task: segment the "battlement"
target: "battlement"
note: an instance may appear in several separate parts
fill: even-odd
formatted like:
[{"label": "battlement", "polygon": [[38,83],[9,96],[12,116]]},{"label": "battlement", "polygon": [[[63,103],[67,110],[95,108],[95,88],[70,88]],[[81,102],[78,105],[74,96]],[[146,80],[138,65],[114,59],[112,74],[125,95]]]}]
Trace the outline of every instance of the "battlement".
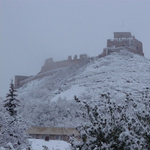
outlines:
[{"label": "battlement", "polygon": [[72,60],[72,57],[70,56],[69,55],[67,60],[64,60],[55,62],[54,63],[53,58],[46,59],[44,64],[42,68],[41,69],[41,73],[48,71],[49,71],[60,68],[66,67],[70,65],[77,64],[78,64],[84,60],[87,59],[87,54],[81,54],[78,59],[77,55],[76,54]]}]

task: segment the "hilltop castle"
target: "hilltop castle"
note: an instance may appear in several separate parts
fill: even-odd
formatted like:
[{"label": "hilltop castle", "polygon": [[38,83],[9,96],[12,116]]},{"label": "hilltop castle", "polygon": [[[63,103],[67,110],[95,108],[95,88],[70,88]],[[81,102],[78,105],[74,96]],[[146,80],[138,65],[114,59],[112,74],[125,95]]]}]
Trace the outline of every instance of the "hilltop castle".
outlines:
[{"label": "hilltop castle", "polygon": [[[113,40],[109,39],[107,41],[107,47],[103,49],[103,53],[98,56],[99,58],[104,57],[107,55],[108,55],[113,52],[118,52],[123,49],[127,49],[129,51],[139,55],[144,56],[142,42],[138,41],[134,36],[132,36],[130,32],[114,32],[114,38]],[[59,68],[67,67],[67,66],[80,64],[86,60],[88,60],[87,54],[81,54],[79,58],[77,58],[77,55],[75,55],[73,60],[71,56],[68,56],[68,59],[66,60],[61,61],[53,62],[53,58],[50,58],[45,60],[45,64],[43,65],[39,74],[33,77],[23,76],[15,76],[15,88],[19,88],[20,87],[24,84],[30,81],[34,80],[38,78],[40,78],[46,75],[50,75],[50,73],[46,74],[43,73],[47,72],[52,71]]]},{"label": "hilltop castle", "polygon": [[100,55],[99,56],[99,57],[103,57],[110,54],[110,53],[114,52],[118,52],[123,49],[127,49],[127,50],[136,54],[138,54],[142,56],[144,56],[142,42],[141,42],[134,38],[136,37],[132,36],[130,32],[114,32],[114,38],[113,40],[109,39],[107,41],[107,47],[105,48],[104,49],[102,54]]}]

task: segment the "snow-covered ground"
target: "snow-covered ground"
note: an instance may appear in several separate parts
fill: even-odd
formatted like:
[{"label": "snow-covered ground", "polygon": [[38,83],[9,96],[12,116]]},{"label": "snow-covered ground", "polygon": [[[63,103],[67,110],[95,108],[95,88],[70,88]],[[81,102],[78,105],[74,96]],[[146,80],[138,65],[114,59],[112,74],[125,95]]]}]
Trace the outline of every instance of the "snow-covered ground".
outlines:
[{"label": "snow-covered ground", "polygon": [[72,87],[71,85],[71,88],[57,95],[51,99],[51,103],[53,101],[57,101],[59,98],[60,97],[64,99],[65,98],[67,98],[67,100],[72,100],[75,95],[77,96],[82,94],[83,92],[84,94],[84,87],[81,87],[77,85],[73,85]]},{"label": "snow-covered ground", "polygon": [[73,99],[74,95],[77,95],[78,97],[84,93],[84,94],[88,95],[92,95],[94,99],[98,98],[100,93],[110,92],[114,95],[127,92],[130,93],[136,92],[140,92],[146,87],[150,85],[150,60],[138,55],[129,52],[125,50],[119,53],[113,53],[107,56],[96,60],[84,66],[79,67],[59,69],[52,74],[51,76],[47,76],[30,82],[18,90],[18,95],[20,100],[24,99],[26,100],[30,99],[30,101],[45,101],[50,102],[51,100],[56,101],[59,97],[64,98],[65,96],[67,100]]},{"label": "snow-covered ground", "polygon": [[49,149],[50,150],[70,150],[70,144],[64,141],[60,141],[59,139],[59,141],[55,140],[46,141],[41,139],[29,139],[32,144],[32,146],[33,150],[43,150],[44,149],[43,146],[47,146]]},{"label": "snow-covered ground", "polygon": [[[126,93],[131,93],[136,96],[137,94],[142,92],[146,87],[150,87],[150,60],[142,56],[131,53],[126,50],[122,50],[121,52],[117,53],[113,53],[105,57],[97,59],[86,64],[81,66],[72,66],[54,70],[50,75],[33,81],[28,83],[19,89],[18,90],[18,98],[22,103],[23,109],[22,107],[21,112],[24,118],[29,118],[30,115],[31,121],[35,122],[36,119],[36,125],[41,126],[59,126],[66,125],[70,126],[69,121],[72,125],[72,119],[65,120],[69,116],[67,111],[63,114],[64,110],[70,110],[70,112],[79,110],[76,107],[72,108],[66,105],[74,101],[74,94],[81,100],[88,100],[88,98],[91,100],[100,100],[100,95],[109,92],[112,99],[119,102],[126,97]],[[63,105],[61,100],[65,98],[66,102],[64,100]],[[57,103],[52,105],[52,101]],[[51,113],[54,115],[50,117]],[[55,107],[60,106],[57,108]],[[56,100],[59,99],[59,101]]]},{"label": "snow-covered ground", "polygon": [[[30,142],[32,147],[32,150],[44,150],[44,145],[45,146],[49,149],[45,149],[46,150],[70,150],[70,144],[64,141],[56,140],[44,141],[46,140],[40,139],[29,139]],[[0,147],[0,150],[6,150],[2,147]],[[9,143],[8,144],[11,148],[12,144]],[[25,150],[27,149],[22,149]],[[14,150],[13,148],[12,150]]]}]

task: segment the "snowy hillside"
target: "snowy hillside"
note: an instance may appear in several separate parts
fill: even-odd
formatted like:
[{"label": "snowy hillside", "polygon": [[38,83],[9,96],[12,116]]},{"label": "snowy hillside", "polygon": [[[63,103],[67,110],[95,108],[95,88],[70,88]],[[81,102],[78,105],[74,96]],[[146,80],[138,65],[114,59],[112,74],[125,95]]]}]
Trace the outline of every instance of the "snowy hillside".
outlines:
[{"label": "snowy hillside", "polygon": [[[78,67],[80,66],[69,67],[56,70],[54,72],[51,76],[43,77],[45,78],[35,80],[23,86],[22,88],[18,89],[18,93],[19,97],[18,97],[22,102],[24,106],[24,109],[28,109],[30,113],[31,106],[34,112],[38,112],[40,108],[46,109],[44,105],[51,105],[50,103],[54,102],[53,106],[54,105],[61,105],[61,100],[64,100],[64,104],[65,109],[61,111],[71,108],[68,108],[72,105],[66,106],[66,102],[71,103],[75,95],[80,98],[90,97],[91,99],[98,100],[101,93],[105,93],[107,92],[111,93],[111,98],[119,99],[125,96],[125,93],[138,93],[142,91],[145,87],[149,87],[150,83],[150,60],[138,55],[129,52],[125,50],[120,51],[122,52],[117,53],[113,53],[105,57],[92,61],[84,66]],[[60,103],[56,103],[58,98]],[[47,125],[51,122],[47,123]]]}]

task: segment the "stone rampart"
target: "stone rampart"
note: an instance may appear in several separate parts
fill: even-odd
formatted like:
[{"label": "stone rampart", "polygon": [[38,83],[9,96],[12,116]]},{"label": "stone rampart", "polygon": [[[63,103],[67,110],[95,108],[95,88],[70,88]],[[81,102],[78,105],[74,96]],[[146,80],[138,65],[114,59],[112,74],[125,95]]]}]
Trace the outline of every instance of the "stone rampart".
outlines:
[{"label": "stone rampart", "polygon": [[16,75],[15,78],[15,83],[14,84],[15,88],[19,88],[20,86],[20,82],[29,78],[30,77],[26,76]]},{"label": "stone rampart", "polygon": [[66,60],[61,61],[53,62],[53,58],[48,58],[50,59],[45,60],[45,64],[44,65],[41,69],[41,73],[52,70],[65,67],[70,66],[68,65],[78,64],[82,61],[86,59],[87,59],[87,54],[81,54],[78,60],[77,55],[74,56],[74,58],[73,60],[71,56],[68,56],[68,59]]},{"label": "stone rampart", "polygon": [[18,88],[29,82],[39,78],[41,78],[45,76],[51,75],[54,71],[55,69],[59,69],[60,67],[60,69],[64,67],[70,66],[71,65],[75,65],[79,64],[80,65],[81,63],[86,61],[87,60],[88,60],[87,54],[81,54],[78,59],[76,54],[72,60],[72,57],[70,56],[69,55],[67,60],[66,60],[54,62],[53,59],[53,58],[46,59],[44,65],[41,69],[40,73],[39,73],[36,75],[31,77],[25,76],[15,76],[15,88]]}]

